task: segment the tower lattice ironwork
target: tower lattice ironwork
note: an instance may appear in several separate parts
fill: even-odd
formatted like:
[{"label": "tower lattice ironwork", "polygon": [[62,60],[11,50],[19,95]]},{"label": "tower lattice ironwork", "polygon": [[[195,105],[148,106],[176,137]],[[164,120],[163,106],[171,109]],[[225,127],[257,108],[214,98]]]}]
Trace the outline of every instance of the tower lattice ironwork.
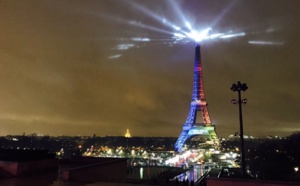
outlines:
[{"label": "tower lattice ironwork", "polygon": [[[179,152],[181,151],[186,141],[192,137],[200,135],[208,137],[210,143],[216,145],[218,142],[218,138],[215,132],[215,128],[211,121],[207,107],[207,103],[205,99],[203,81],[202,66],[201,61],[200,44],[195,42],[195,50],[194,73],[194,83],[193,88],[192,99],[188,116],[186,122],[183,126],[183,129],[175,145],[175,150]],[[197,117],[197,112],[201,112],[202,114],[203,123],[196,123]]]}]

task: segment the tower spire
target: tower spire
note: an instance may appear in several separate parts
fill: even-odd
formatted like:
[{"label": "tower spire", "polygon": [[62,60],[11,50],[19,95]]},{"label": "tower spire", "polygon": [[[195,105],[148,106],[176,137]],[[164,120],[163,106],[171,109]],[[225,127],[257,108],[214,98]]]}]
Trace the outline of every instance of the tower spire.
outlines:
[{"label": "tower spire", "polygon": [[193,93],[192,98],[191,107],[196,107],[193,109],[191,109],[188,117],[186,123],[191,123],[195,124],[196,121],[197,111],[201,111],[202,112],[202,116],[203,122],[206,126],[211,124],[211,119],[210,119],[207,107],[207,103],[205,99],[204,88],[203,80],[202,65],[201,59],[200,44],[196,42],[195,45],[195,52],[194,71],[194,80]]},{"label": "tower spire", "polygon": [[[178,139],[175,145],[175,150],[180,151],[181,151],[183,146],[187,139],[191,138],[192,136],[199,135],[207,135],[211,138],[216,135],[214,131],[208,111],[207,107],[207,103],[205,99],[203,80],[202,67],[200,47],[200,44],[196,42],[195,45],[195,50],[194,73],[194,77],[192,97],[190,109],[186,122],[183,126],[183,130]],[[199,110],[202,114],[203,123],[196,123],[197,117],[197,113]]]}]

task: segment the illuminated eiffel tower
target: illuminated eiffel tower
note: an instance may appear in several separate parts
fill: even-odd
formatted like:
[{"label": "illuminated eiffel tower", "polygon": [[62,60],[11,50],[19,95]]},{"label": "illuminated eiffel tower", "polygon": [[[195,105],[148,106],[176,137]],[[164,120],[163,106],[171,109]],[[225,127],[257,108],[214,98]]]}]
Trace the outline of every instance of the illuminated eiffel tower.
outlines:
[{"label": "illuminated eiffel tower", "polygon": [[[212,125],[210,117],[208,111],[207,107],[207,103],[205,99],[203,82],[202,67],[201,61],[200,44],[195,42],[195,51],[194,74],[194,82],[192,98],[190,109],[186,122],[183,126],[183,129],[180,135],[175,144],[175,149],[177,152],[181,152],[184,145],[187,140],[193,138],[191,137],[200,136],[206,137],[209,139],[207,142],[214,146],[219,146],[219,141],[215,129],[214,125]],[[203,123],[196,123],[197,117],[197,113],[198,111],[202,113]]]}]

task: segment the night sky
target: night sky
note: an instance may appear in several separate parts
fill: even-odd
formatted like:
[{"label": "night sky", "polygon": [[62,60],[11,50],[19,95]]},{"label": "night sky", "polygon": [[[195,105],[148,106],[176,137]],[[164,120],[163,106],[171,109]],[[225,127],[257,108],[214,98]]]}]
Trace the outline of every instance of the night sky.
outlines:
[{"label": "night sky", "polygon": [[230,90],[231,85],[239,81],[248,85],[249,89],[241,95],[248,99],[248,103],[243,105],[244,133],[248,135],[260,136],[273,135],[285,136],[300,130],[300,60],[299,43],[300,25],[300,0],[190,0],[186,1],[168,0],[151,1],[147,0],[66,0],[62,1],[42,0],[0,0],[0,135],[31,133],[56,136],[61,135],[124,135],[128,128],[133,136],[179,136],[189,111],[193,85],[194,41],[190,39],[175,40],[173,33],[176,32],[174,25],[186,30],[188,21],[194,29],[201,30],[210,26],[212,34],[220,33],[218,38],[202,40],[201,47],[205,94],[211,118],[219,136],[226,136],[239,130],[238,106],[231,104],[231,99],[237,98],[237,93]]}]

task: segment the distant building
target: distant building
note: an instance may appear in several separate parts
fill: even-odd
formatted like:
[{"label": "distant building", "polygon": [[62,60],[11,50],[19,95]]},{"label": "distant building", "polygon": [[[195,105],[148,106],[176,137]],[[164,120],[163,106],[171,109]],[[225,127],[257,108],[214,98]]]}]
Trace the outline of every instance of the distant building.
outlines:
[{"label": "distant building", "polygon": [[128,128],[125,134],[125,137],[128,138],[132,137],[131,136],[129,131]]}]

